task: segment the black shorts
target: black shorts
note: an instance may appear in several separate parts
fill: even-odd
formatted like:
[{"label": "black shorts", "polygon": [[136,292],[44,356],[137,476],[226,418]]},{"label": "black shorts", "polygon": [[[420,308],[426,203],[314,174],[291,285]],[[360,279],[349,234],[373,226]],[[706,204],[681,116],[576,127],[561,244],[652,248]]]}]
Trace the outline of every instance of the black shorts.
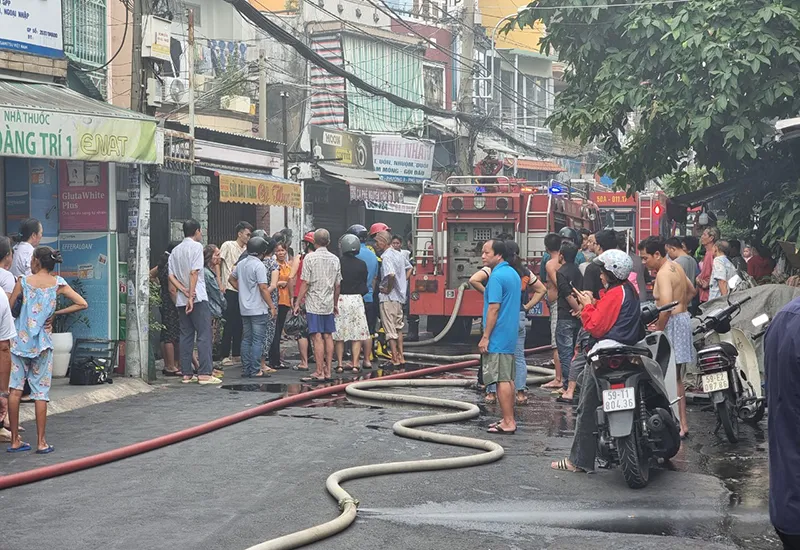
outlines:
[{"label": "black shorts", "polygon": [[364,307],[367,320],[368,329],[371,335],[375,333],[378,315],[378,309],[376,306],[376,302],[368,302],[364,301]]}]

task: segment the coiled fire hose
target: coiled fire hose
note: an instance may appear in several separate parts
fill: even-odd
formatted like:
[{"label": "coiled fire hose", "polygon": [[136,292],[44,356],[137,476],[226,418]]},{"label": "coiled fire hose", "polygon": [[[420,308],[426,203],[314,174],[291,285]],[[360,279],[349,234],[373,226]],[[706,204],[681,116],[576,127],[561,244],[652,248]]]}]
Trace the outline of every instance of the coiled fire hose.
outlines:
[{"label": "coiled fire hose", "polygon": [[455,304],[449,320],[440,333],[433,338],[428,340],[413,342],[404,342],[404,348],[417,347],[436,343],[446,336],[457,319],[463,299],[465,290],[469,287],[468,283],[464,283],[459,286]]},{"label": "coiled fire hose", "polygon": [[334,520],[253,546],[248,550],[284,550],[298,548],[330,537],[346,529],[356,520],[358,501],[340,486],[343,482],[356,479],[390,474],[463,468],[487,464],[498,460],[504,455],[504,448],[498,444],[488,440],[425,431],[416,428],[424,426],[464,421],[478,417],[481,413],[477,405],[461,401],[412,395],[369,391],[374,389],[436,387],[466,388],[475,386],[475,381],[454,379],[440,380],[388,380],[378,379],[353,383],[346,388],[347,396],[355,401],[382,402],[454,409],[459,412],[429,415],[401,420],[392,425],[395,435],[415,440],[476,449],[483,452],[477,454],[446,458],[383,463],[352,467],[337,471],[327,478],[326,489],[339,504],[340,515]]}]

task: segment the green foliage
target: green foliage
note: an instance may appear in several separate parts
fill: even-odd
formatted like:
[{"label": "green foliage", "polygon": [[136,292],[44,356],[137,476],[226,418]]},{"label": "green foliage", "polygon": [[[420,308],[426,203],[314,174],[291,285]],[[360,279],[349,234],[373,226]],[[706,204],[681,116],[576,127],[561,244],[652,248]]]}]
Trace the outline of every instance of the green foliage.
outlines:
[{"label": "green foliage", "polygon": [[505,28],[528,27],[541,19],[548,32],[542,41],[542,50],[565,64],[566,89],[556,97],[554,113],[548,121],[552,129],[571,139],[602,144],[610,159],[601,169],[616,179],[618,186],[632,191],[641,189],[648,180],[677,172],[688,163],[717,172],[728,179],[753,169],[755,164],[772,161],[772,148],[766,145],[774,135],[773,119],[794,116],[800,111],[800,95],[794,92],[800,67],[800,12],[783,0],[693,0],[682,3],[656,3],[623,8],[558,9],[565,5],[585,6],[585,0],[538,0]]},{"label": "green foliage", "polygon": [[800,190],[796,184],[784,184],[776,191],[769,193],[763,202],[759,225],[764,228],[763,240],[766,245],[773,247],[777,241],[799,242],[800,236]]},{"label": "green foliage", "polygon": [[722,219],[717,224],[722,236],[727,240],[731,240],[735,239],[741,241],[742,243],[749,242],[752,240],[754,233],[752,226],[739,226],[736,222],[729,219]]},{"label": "green foliage", "polygon": [[699,189],[720,183],[717,171],[691,166],[681,170],[668,174],[661,178],[661,186],[668,195],[672,197],[684,194]]}]

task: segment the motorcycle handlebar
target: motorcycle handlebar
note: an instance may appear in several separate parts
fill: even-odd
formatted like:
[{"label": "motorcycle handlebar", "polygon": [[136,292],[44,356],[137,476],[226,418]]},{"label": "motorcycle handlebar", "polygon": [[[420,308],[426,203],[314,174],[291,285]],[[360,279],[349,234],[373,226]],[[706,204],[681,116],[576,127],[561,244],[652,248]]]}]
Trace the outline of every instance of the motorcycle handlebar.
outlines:
[{"label": "motorcycle handlebar", "polygon": [[732,313],[740,309],[741,305],[751,300],[752,296],[746,296],[742,300],[730,304],[730,305],[711,316],[711,315],[702,321],[698,327],[693,331],[693,335],[699,334],[708,330],[709,321],[713,321],[717,322],[727,318],[731,317]]},{"label": "motorcycle handlebar", "polygon": [[659,313],[670,310],[679,305],[680,301],[673,301],[673,302],[666,304],[665,305],[658,308]]}]

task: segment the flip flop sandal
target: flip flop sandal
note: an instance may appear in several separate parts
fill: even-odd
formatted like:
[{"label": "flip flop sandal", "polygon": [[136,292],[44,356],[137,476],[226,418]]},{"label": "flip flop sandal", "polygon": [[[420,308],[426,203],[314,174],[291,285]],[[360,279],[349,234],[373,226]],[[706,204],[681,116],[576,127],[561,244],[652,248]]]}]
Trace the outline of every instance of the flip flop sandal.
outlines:
[{"label": "flip flop sandal", "polygon": [[369,364],[362,365],[362,368],[367,370],[371,370],[373,367],[371,363]]},{"label": "flip flop sandal", "polygon": [[497,403],[497,398],[495,394],[491,393],[492,394],[487,394],[484,399],[484,402],[487,403],[492,404]]},{"label": "flip flop sandal", "polygon": [[52,453],[55,449],[52,445],[47,445],[49,446],[43,449],[39,449],[34,453],[41,455]]},{"label": "flip flop sandal", "polygon": [[8,453],[17,453],[26,452],[31,450],[31,445],[28,443],[23,443],[20,447],[15,448],[11,447],[8,447],[6,451]]},{"label": "flip flop sandal", "polygon": [[555,396],[560,396],[566,391],[562,388],[558,388],[560,389],[550,392],[550,395]]},{"label": "flip flop sandal", "polygon": [[171,371],[164,369],[166,370],[162,370],[162,375],[166,377],[177,377],[182,376],[182,375],[181,371]]},{"label": "flip flop sandal", "polygon": [[360,371],[361,370],[357,367],[352,367],[351,372],[354,373],[359,373]]},{"label": "flip flop sandal", "polygon": [[344,372],[344,368],[340,366],[335,369],[336,373],[338,373],[340,374]]},{"label": "flip flop sandal", "polygon": [[296,371],[308,371],[309,369],[309,367],[302,367],[298,365],[295,365],[291,367],[291,368]]},{"label": "flip flop sandal", "polygon": [[528,403],[528,396],[521,398],[516,398],[515,400],[515,404],[518,405],[524,405]]},{"label": "flip flop sandal", "polygon": [[572,473],[584,473],[584,470],[573,465],[573,469],[569,467],[568,459],[564,458],[556,462],[556,466],[554,468],[551,463],[551,468],[558,471],[566,471]]},{"label": "flip flop sandal", "polygon": [[514,435],[517,429],[511,430],[505,430],[498,424],[490,427],[487,431],[489,433],[499,434],[506,435]]},{"label": "flip flop sandal", "polygon": [[324,382],[326,379],[323,377],[307,376],[309,377],[305,377],[301,378],[302,383],[303,382]]},{"label": "flip flop sandal", "polygon": [[560,396],[555,399],[556,403],[560,403],[572,405],[575,403],[575,399],[568,399]]}]

